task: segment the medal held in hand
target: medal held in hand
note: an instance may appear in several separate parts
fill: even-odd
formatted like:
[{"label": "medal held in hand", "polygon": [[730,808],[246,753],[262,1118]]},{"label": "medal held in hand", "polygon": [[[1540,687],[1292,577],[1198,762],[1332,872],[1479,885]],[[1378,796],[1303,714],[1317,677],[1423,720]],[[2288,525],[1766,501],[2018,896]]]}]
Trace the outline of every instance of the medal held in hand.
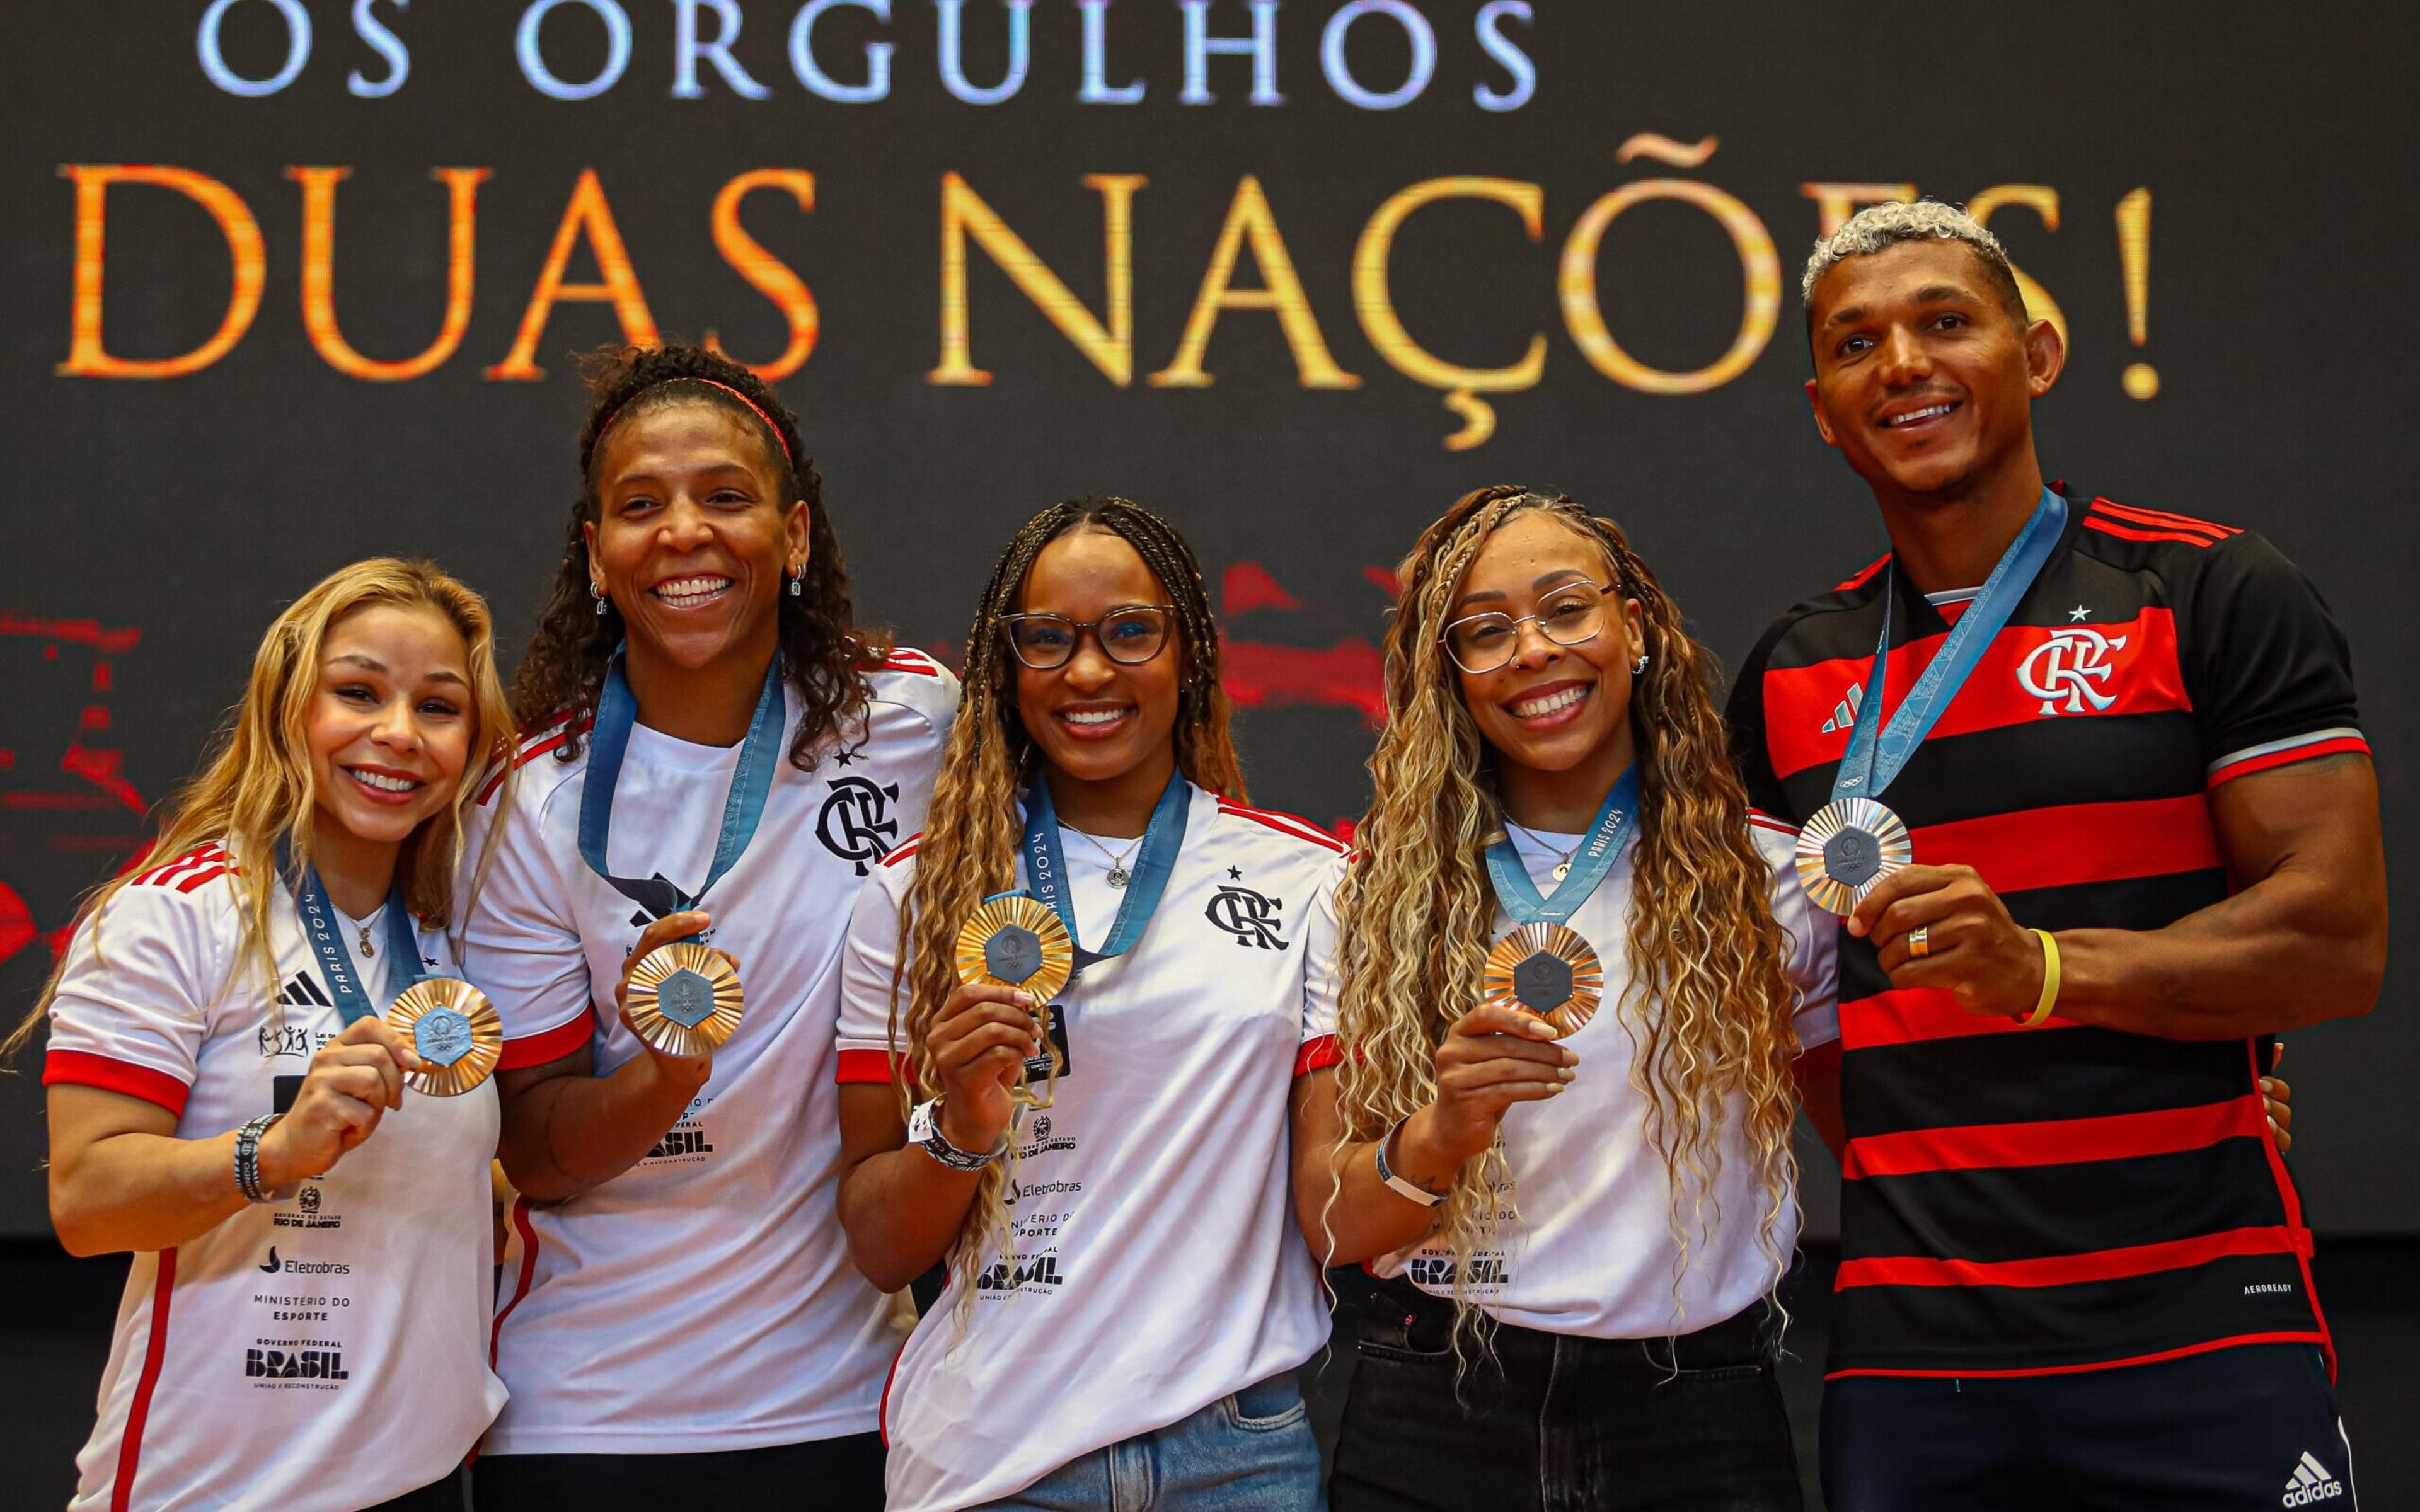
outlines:
[{"label": "medal held in hand", "polygon": [[426,1096],[453,1097],[473,1090],[488,1080],[499,1063],[503,1043],[500,1018],[486,995],[468,982],[457,978],[430,977],[422,979],[397,997],[386,1012],[385,1022],[407,1039],[429,1069],[405,1075],[406,1086]]},{"label": "medal held in hand", "polygon": [[1486,960],[1482,980],[1483,1000],[1487,1005],[1515,1008],[1548,1020],[1562,1036],[1574,1032],[1592,1017],[1602,1000],[1603,974],[1598,955],[1587,940],[1561,923],[1533,922],[1518,926],[1497,944]]},{"label": "medal held in hand", "polygon": [[1906,824],[1880,799],[1973,671],[2056,547],[2068,517],[2065,499],[2045,487],[2033,513],[1926,666],[1900,708],[1884,721],[1885,687],[1897,590],[1895,559],[1884,581],[1882,630],[1830,801],[1807,821],[1797,841],[1795,864],[1801,882],[1813,903],[1845,918],[1885,879],[1914,862],[1912,840]]},{"label": "medal held in hand", "polygon": [[1482,972],[1482,1000],[1486,1005],[1514,1008],[1545,1019],[1563,1036],[1590,1022],[1602,999],[1603,969],[1592,945],[1565,923],[1609,875],[1640,810],[1640,778],[1635,765],[1624,771],[1606,795],[1581,843],[1557,871],[1557,884],[1552,895],[1541,895],[1508,835],[1489,847],[1486,859],[1497,903],[1516,926],[1491,949]]},{"label": "medal held in hand", "polygon": [[[661,1054],[686,1057],[704,1057],[729,1040],[740,1023],[744,1001],[735,958],[692,937],[657,948],[630,969],[627,1017],[639,1038]],[[769,665],[734,770],[706,876],[694,894],[678,894],[677,906],[684,911],[703,908],[706,897],[743,856],[759,825],[780,758],[780,739],[786,714],[781,681],[782,660],[777,655]],[[660,877],[645,884],[613,874],[606,862],[613,797],[638,710],[617,656],[609,665],[597,703],[579,817],[578,844],[584,865],[617,890],[646,907],[662,886]]]},{"label": "medal held in hand", "polygon": [[1871,887],[1913,862],[1912,841],[1905,824],[1885,804],[1863,797],[1834,801],[1819,810],[1801,831],[1797,841],[1795,865],[1801,884],[1819,906],[1842,917],[1850,915]]},{"label": "medal held in hand", "polygon": [[[987,898],[962,926],[955,942],[954,960],[960,980],[969,985],[1001,985],[1028,993],[1037,1027],[1047,1028],[1049,1003],[1070,981],[1076,958],[1073,941],[1060,918],[1049,906],[1023,892],[1006,892]],[[1043,1089],[1038,1095],[1022,1080],[1011,1096],[1020,1105],[1047,1107],[1053,1103],[1060,1057],[1046,1037],[1042,1053],[1050,1060]]]},{"label": "medal held in hand", "polygon": [[678,941],[653,950],[630,971],[627,1015],[636,1035],[662,1054],[686,1057],[703,1057],[727,1041],[740,1024],[744,1003],[740,980],[731,957],[721,950],[691,941]]}]

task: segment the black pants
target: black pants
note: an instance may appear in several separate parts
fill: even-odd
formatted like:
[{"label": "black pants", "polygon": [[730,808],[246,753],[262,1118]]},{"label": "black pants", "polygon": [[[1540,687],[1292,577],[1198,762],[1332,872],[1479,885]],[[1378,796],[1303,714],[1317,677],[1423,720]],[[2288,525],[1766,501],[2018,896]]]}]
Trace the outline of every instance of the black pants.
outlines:
[{"label": "black pants", "polygon": [[1357,1367],[1344,1408],[1329,1489],[1334,1512],[1436,1508],[1436,1512],[1800,1512],[1803,1504],[1787,1416],[1761,1326],[1764,1306],[1676,1340],[1599,1340],[1499,1325],[1493,1333],[1493,1358],[1476,1358],[1459,1376],[1450,1345],[1451,1307],[1399,1283],[1383,1286],[1363,1311]]},{"label": "black pants", "polygon": [[2068,1374],[1995,1379],[1846,1377],[1827,1381],[1823,1409],[1823,1480],[1830,1512],[2223,1512],[2309,1507],[2324,1512],[2354,1512],[2350,1456],[2320,1355],[2311,1345],[2240,1346],[2158,1363]]},{"label": "black pants", "polygon": [[885,1453],[878,1436],[871,1433],[782,1446],[690,1454],[482,1456],[473,1466],[475,1508],[482,1512],[880,1512],[884,1503]]}]

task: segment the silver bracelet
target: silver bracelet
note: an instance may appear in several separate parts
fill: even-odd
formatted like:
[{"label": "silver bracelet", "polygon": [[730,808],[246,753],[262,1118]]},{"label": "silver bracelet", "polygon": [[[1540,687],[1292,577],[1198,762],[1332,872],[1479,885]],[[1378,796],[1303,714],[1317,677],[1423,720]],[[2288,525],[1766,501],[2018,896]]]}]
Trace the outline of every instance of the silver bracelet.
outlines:
[{"label": "silver bracelet", "polygon": [[909,1143],[922,1149],[937,1162],[947,1168],[962,1171],[980,1170],[1000,1159],[1008,1150],[1011,1135],[1005,1129],[992,1149],[982,1153],[962,1150],[950,1142],[939,1127],[939,1100],[935,1098],[918,1105],[911,1111],[908,1134]]},{"label": "silver bracelet", "polygon": [[272,1113],[259,1116],[243,1125],[237,1133],[233,1159],[235,1182],[240,1195],[250,1203],[266,1204],[282,1200],[280,1195],[264,1190],[260,1184],[258,1162],[258,1142],[265,1133],[282,1116]]},{"label": "silver bracelet", "polygon": [[1392,1125],[1374,1146],[1377,1175],[1386,1186],[1399,1195],[1423,1207],[1434,1207],[1445,1200],[1443,1195],[1429,1192],[1392,1170],[1388,1158],[1388,1149],[1408,1119],[1408,1116]]}]

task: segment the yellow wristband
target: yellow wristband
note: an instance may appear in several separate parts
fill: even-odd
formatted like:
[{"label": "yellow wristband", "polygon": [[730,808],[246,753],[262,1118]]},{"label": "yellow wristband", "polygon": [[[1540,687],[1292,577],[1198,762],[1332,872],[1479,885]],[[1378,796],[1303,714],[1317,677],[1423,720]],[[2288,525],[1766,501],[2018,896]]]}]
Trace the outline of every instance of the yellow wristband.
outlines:
[{"label": "yellow wristband", "polygon": [[2061,967],[2059,949],[2052,933],[2035,928],[2032,932],[2040,938],[2043,953],[2043,982],[2040,997],[2030,1016],[2020,1020],[2021,1026],[2029,1028],[2039,1026],[2046,1021],[2054,1010],[2061,984]]}]

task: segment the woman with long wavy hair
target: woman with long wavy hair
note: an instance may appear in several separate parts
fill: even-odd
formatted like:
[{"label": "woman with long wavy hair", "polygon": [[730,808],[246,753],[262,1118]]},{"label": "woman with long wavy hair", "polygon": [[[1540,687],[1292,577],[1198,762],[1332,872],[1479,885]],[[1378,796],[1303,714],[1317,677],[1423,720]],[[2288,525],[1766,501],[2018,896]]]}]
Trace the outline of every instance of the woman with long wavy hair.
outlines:
[{"label": "woman with long wavy hair", "polygon": [[[790,1507],[809,1486],[827,1509],[879,1507],[882,1460],[875,1408],[891,1350],[885,1300],[851,1270],[834,1216],[833,1019],[841,929],[867,868],[920,816],[955,697],[955,680],[932,661],[856,626],[837,539],[793,415],[749,370],[696,347],[624,348],[597,368],[577,455],[581,482],[552,595],[514,687],[528,735],[515,757],[526,799],[497,824],[493,875],[466,928],[465,959],[504,1019],[502,1161],[521,1196],[511,1214],[519,1246],[496,1327],[496,1365],[513,1394],[474,1467],[481,1508]],[[718,1048],[638,1032],[628,1012],[632,971],[660,946],[693,939],[736,958],[741,1002],[738,1023]]]},{"label": "woman with long wavy hair", "polygon": [[[892,1512],[1156,1504],[1209,1512],[1293,1512],[1318,1504],[1317,1454],[1294,1373],[1327,1337],[1315,1269],[1289,1213],[1288,1100],[1305,1045],[1326,1035],[1342,844],[1299,820],[1247,808],[1219,680],[1218,638],[1194,554],[1165,521],[1124,499],[1080,499],[1042,511],[1011,540],[984,592],[968,640],[966,688],[922,836],[886,858],[859,902],[845,952],[839,1069],[845,1180],[840,1203],[853,1257],[876,1285],[894,1289],[940,1263],[948,1280],[900,1354],[885,1403]],[[993,896],[1022,887],[1030,924],[1056,915],[1074,945],[1074,981],[1037,1002],[1014,986],[963,984],[954,962],[959,930]]]},{"label": "woman with long wavy hair", "polygon": [[459,1512],[458,1466],[504,1399],[486,1358],[492,1255],[489,1167],[498,1131],[497,1096],[485,1085],[451,1098],[407,1093],[405,1077],[432,1069],[383,1017],[390,1001],[426,976],[446,973],[470,777],[512,738],[485,603],[430,563],[380,558],[339,570],[298,599],[269,628],[228,732],[202,771],[172,802],[145,863],[101,888],[82,909],[59,970],[9,1051],[46,1016],[51,1215],[71,1254],[134,1253],[72,1508],[138,1509],[193,1505]]},{"label": "woman with long wavy hair", "polygon": [[[1295,1192],[1305,1231],[1328,1263],[1367,1262],[1383,1280],[1368,1305],[1330,1491],[1337,1508],[1521,1506],[1797,1508],[1801,1495],[1773,1362],[1778,1329],[1771,1296],[1792,1258],[1796,1231],[1791,1065],[1802,1042],[1832,1036],[1830,931],[1813,927],[1784,835],[1754,829],[1713,698],[1711,660],[1621,530],[1562,497],[1493,486],[1469,493],[1426,531],[1404,563],[1386,661],[1389,720],[1372,762],[1375,793],[1339,904],[1343,955],[1336,1047],[1301,1094]],[[1482,992],[1493,948],[1519,926],[1529,929],[1499,962],[1505,992]],[[1588,944],[1603,972],[1600,995],[1569,934],[1537,953],[1558,924]]]}]

